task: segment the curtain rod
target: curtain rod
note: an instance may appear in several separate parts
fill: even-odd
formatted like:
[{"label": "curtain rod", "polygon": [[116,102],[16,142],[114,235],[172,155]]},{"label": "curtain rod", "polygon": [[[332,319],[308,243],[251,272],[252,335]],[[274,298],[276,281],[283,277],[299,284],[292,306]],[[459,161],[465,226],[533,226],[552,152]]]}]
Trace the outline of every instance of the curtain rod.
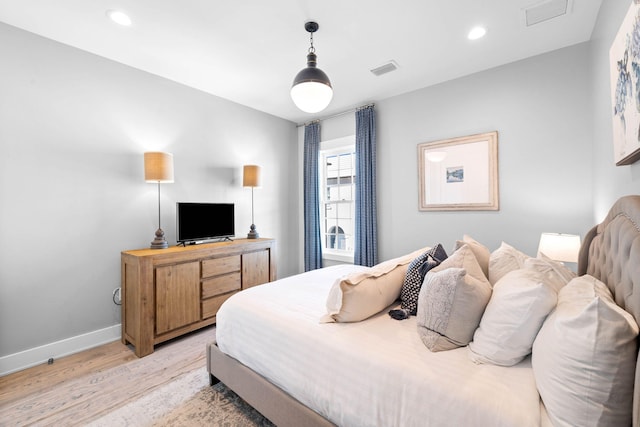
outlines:
[{"label": "curtain rod", "polygon": [[319,119],[315,119],[307,122],[297,124],[296,127],[300,127],[308,125],[316,122],[320,122],[347,114],[355,112],[365,108],[371,107],[375,106],[375,103],[370,103],[364,105],[341,112],[328,116]]}]

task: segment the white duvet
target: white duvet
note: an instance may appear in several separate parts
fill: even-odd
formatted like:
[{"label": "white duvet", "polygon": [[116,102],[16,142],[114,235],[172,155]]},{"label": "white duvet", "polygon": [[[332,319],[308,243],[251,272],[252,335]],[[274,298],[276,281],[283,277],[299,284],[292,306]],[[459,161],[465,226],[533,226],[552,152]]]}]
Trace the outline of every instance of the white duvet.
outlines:
[{"label": "white duvet", "polygon": [[389,317],[386,310],[364,321],[355,323],[320,323],[320,319],[326,312],[326,297],[335,279],[364,267],[341,265],[301,274],[242,291],[225,302],[218,312],[216,335],[219,349],[251,368],[327,419],[340,426],[502,426],[521,427],[541,425],[541,405],[531,369],[530,358],[512,367],[476,364],[471,361],[466,347],[432,354],[422,343],[417,333],[415,317],[400,322]]}]

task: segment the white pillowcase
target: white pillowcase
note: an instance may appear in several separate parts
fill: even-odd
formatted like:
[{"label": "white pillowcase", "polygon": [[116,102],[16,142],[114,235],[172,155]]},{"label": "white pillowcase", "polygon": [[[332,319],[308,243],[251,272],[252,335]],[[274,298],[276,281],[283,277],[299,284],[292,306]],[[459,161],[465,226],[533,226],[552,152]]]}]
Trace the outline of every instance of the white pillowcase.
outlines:
[{"label": "white pillowcase", "polygon": [[567,268],[563,263],[552,260],[542,253],[539,258],[529,258],[525,260],[524,265],[525,268],[530,269],[544,273],[549,281],[549,283],[553,285],[557,292],[569,282],[576,277],[576,273]]},{"label": "white pillowcase", "polygon": [[605,284],[590,276],[582,276],[574,279],[560,291],[556,310],[546,319],[533,345],[532,360],[533,373],[542,399],[554,426],[630,426],[632,421],[632,404],[637,347],[638,326],[632,316],[617,305]]},{"label": "white pillowcase", "polygon": [[495,285],[499,279],[509,272],[515,270],[523,268],[525,260],[531,257],[511,246],[504,242],[502,242],[500,247],[490,254],[489,265],[489,274],[488,278],[491,284]]},{"label": "white pillowcase", "polygon": [[478,328],[474,334],[473,340],[469,345],[471,359],[477,363],[488,363],[504,366],[512,366],[524,359],[531,351],[534,340],[544,321],[555,306],[557,301],[557,293],[549,283],[545,274],[534,270],[520,269],[511,271],[505,275],[494,285],[492,294]]}]

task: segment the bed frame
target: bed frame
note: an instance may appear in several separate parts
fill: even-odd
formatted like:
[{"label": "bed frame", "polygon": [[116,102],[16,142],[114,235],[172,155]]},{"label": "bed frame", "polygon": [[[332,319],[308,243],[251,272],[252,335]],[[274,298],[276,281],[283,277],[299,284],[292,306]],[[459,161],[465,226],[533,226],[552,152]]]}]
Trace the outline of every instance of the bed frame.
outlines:
[{"label": "bed frame", "polygon": [[[578,275],[589,274],[606,283],[611,290],[618,305],[633,315],[636,322],[640,323],[640,195],[622,197],[613,206],[603,222],[594,227],[585,235],[579,256]],[[207,347],[207,364],[211,385],[222,382],[267,418],[279,427],[316,426],[335,426],[333,424],[236,360],[221,352],[215,342],[211,342]],[[633,427],[640,427],[640,357],[636,364],[633,409]]]}]

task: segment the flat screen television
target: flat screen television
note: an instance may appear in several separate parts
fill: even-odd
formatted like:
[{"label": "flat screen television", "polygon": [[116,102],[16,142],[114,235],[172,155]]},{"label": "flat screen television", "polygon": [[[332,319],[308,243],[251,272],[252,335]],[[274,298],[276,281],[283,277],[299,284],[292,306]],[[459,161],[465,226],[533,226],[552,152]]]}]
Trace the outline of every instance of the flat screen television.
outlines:
[{"label": "flat screen television", "polygon": [[179,244],[193,244],[199,242],[217,239],[230,238],[235,235],[234,208],[234,203],[207,203],[177,202],[176,206],[177,240]]}]

